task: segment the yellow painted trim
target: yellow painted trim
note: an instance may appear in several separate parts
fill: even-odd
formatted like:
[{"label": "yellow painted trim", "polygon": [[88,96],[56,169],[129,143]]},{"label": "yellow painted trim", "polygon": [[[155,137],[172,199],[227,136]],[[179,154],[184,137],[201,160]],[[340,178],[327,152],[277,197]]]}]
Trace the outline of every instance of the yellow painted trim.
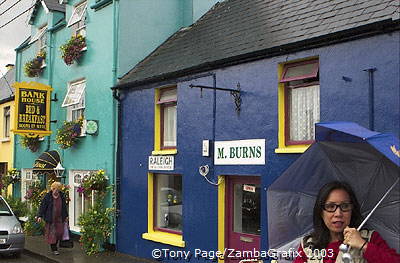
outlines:
[{"label": "yellow painted trim", "polygon": [[160,93],[160,89],[153,89],[155,90],[154,101],[154,113],[155,111],[154,120],[154,152],[159,151],[160,151],[161,145],[161,131],[160,122],[161,118],[160,113],[161,115],[160,105],[158,104],[157,103],[159,99]]},{"label": "yellow painted trim", "polygon": [[[284,84],[282,83],[278,83],[278,147],[281,148],[285,148],[285,97],[285,93]],[[284,64],[278,64],[278,80],[280,80],[284,68]]]},{"label": "yellow painted trim", "polygon": [[306,151],[310,145],[297,145],[295,146],[288,146],[281,148],[277,148],[275,149],[275,153],[302,153]]},{"label": "yellow painted trim", "polygon": [[165,244],[167,244],[179,247],[185,247],[185,240],[184,242],[181,235],[163,232],[157,231],[152,231],[154,232],[147,233],[143,233],[142,236],[143,239],[149,240]]},{"label": "yellow painted trim", "polygon": [[148,233],[153,232],[153,228],[154,224],[153,219],[154,221],[154,174],[152,173],[148,173],[148,229]]},{"label": "yellow painted trim", "polygon": [[142,233],[142,238],[148,240],[180,247],[185,247],[185,243],[183,239],[182,235],[175,234],[158,231],[154,231],[154,173],[148,173],[148,226],[147,233]]},{"label": "yellow painted trim", "polygon": [[170,150],[156,150],[152,151],[152,155],[170,155],[177,154],[177,149],[172,149]]},{"label": "yellow painted trim", "polygon": [[[220,175],[218,181],[220,182],[218,186],[218,250],[222,253],[224,252],[225,248],[225,196],[226,184],[225,177]],[[219,258],[217,262],[224,262],[224,260]]]},{"label": "yellow painted trim", "polygon": [[[288,145],[290,146],[285,145],[285,118],[286,120],[285,111],[285,90],[284,83],[278,83],[278,148],[275,149],[275,153],[303,153],[311,145]],[[278,76],[278,80],[280,80],[282,75],[285,63],[279,63],[277,72]],[[290,63],[305,61],[309,60],[318,59],[318,57],[311,57],[305,58],[290,61]]]}]

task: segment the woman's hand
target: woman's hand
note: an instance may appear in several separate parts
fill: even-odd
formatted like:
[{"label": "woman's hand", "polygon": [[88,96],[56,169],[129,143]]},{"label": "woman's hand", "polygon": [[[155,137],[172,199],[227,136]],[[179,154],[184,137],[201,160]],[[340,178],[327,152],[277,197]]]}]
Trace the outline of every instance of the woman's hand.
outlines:
[{"label": "woman's hand", "polygon": [[41,217],[37,217],[36,219],[37,223],[41,223],[42,219]]},{"label": "woman's hand", "polygon": [[[343,243],[350,246],[350,247],[358,249],[361,249],[366,241],[362,238],[359,231],[356,230],[358,229],[346,227],[344,230],[343,235],[344,233],[344,241]],[[364,248],[366,247],[365,245]]]}]

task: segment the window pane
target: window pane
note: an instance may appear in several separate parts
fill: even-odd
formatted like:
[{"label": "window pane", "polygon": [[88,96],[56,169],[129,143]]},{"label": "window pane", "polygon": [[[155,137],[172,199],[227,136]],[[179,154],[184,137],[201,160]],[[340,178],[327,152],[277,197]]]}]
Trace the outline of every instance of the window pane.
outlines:
[{"label": "window pane", "polygon": [[160,98],[159,101],[160,103],[165,102],[169,102],[178,100],[177,99],[177,89],[168,89],[164,90],[161,90]]},{"label": "window pane", "polygon": [[80,103],[82,97],[85,91],[85,87],[86,83],[85,81],[78,81],[80,82],[71,83],[68,89],[68,91],[65,97],[63,102],[62,107],[65,107],[73,105]]},{"label": "window pane", "polygon": [[68,23],[68,27],[80,21],[83,17],[86,10],[86,1],[80,4],[75,7],[73,12]]},{"label": "window pane", "polygon": [[260,186],[250,184],[251,186],[255,186],[255,192],[251,192],[243,190],[244,189],[243,184],[234,184],[234,206],[233,227],[234,232],[240,233],[261,235],[260,234]]},{"label": "window pane", "polygon": [[176,175],[157,174],[155,177],[155,195],[156,222],[155,226],[159,228],[163,228],[175,231],[182,231],[182,176]]},{"label": "window pane", "polygon": [[10,138],[10,128],[11,124],[10,115],[10,107],[5,107],[4,110],[4,137],[8,138],[9,136]]},{"label": "window pane", "polygon": [[290,79],[296,78],[297,79],[301,79],[317,77],[318,67],[318,62],[316,61],[312,61],[314,62],[303,64],[294,65],[289,64],[285,66],[286,71],[284,71],[284,74],[281,79],[281,82],[285,82],[289,80]]},{"label": "window pane", "polygon": [[319,98],[319,85],[305,87],[292,89],[288,89],[289,101],[290,136],[290,140],[295,141],[304,141],[313,140],[315,133],[314,128],[314,124],[319,121],[320,117]]},{"label": "window pane", "polygon": [[82,193],[81,195],[78,191],[77,193],[77,187],[74,187],[74,225],[77,226],[79,221],[78,222],[79,217],[82,213]]},{"label": "window pane", "polygon": [[164,124],[163,131],[163,136],[164,134],[163,141],[163,146],[166,147],[176,147],[176,133],[177,129],[176,114],[176,105],[165,105],[163,111],[163,126]]}]

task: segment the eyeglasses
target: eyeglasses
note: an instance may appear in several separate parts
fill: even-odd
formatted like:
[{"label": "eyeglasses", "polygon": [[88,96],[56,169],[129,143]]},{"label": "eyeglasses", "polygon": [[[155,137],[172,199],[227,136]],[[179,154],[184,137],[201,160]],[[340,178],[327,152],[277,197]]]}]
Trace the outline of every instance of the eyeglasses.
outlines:
[{"label": "eyeglasses", "polygon": [[340,207],[340,210],[343,212],[347,212],[351,210],[352,210],[353,206],[352,203],[344,203],[337,205],[339,204],[331,203],[327,203],[322,206],[322,207],[325,211],[330,212],[335,212],[338,207]]}]

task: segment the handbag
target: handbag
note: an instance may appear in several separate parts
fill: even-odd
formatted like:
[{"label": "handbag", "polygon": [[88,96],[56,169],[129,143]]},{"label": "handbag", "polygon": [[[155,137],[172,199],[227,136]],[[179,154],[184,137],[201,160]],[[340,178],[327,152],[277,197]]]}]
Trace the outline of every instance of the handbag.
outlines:
[{"label": "handbag", "polygon": [[74,244],[74,243],[71,237],[71,233],[70,231],[68,222],[65,222],[64,225],[64,229],[62,239],[59,243],[59,246],[63,248],[73,248]]},{"label": "handbag", "polygon": [[68,240],[70,239],[69,230],[69,224],[66,222],[64,222],[64,228],[63,232],[62,241]]}]

